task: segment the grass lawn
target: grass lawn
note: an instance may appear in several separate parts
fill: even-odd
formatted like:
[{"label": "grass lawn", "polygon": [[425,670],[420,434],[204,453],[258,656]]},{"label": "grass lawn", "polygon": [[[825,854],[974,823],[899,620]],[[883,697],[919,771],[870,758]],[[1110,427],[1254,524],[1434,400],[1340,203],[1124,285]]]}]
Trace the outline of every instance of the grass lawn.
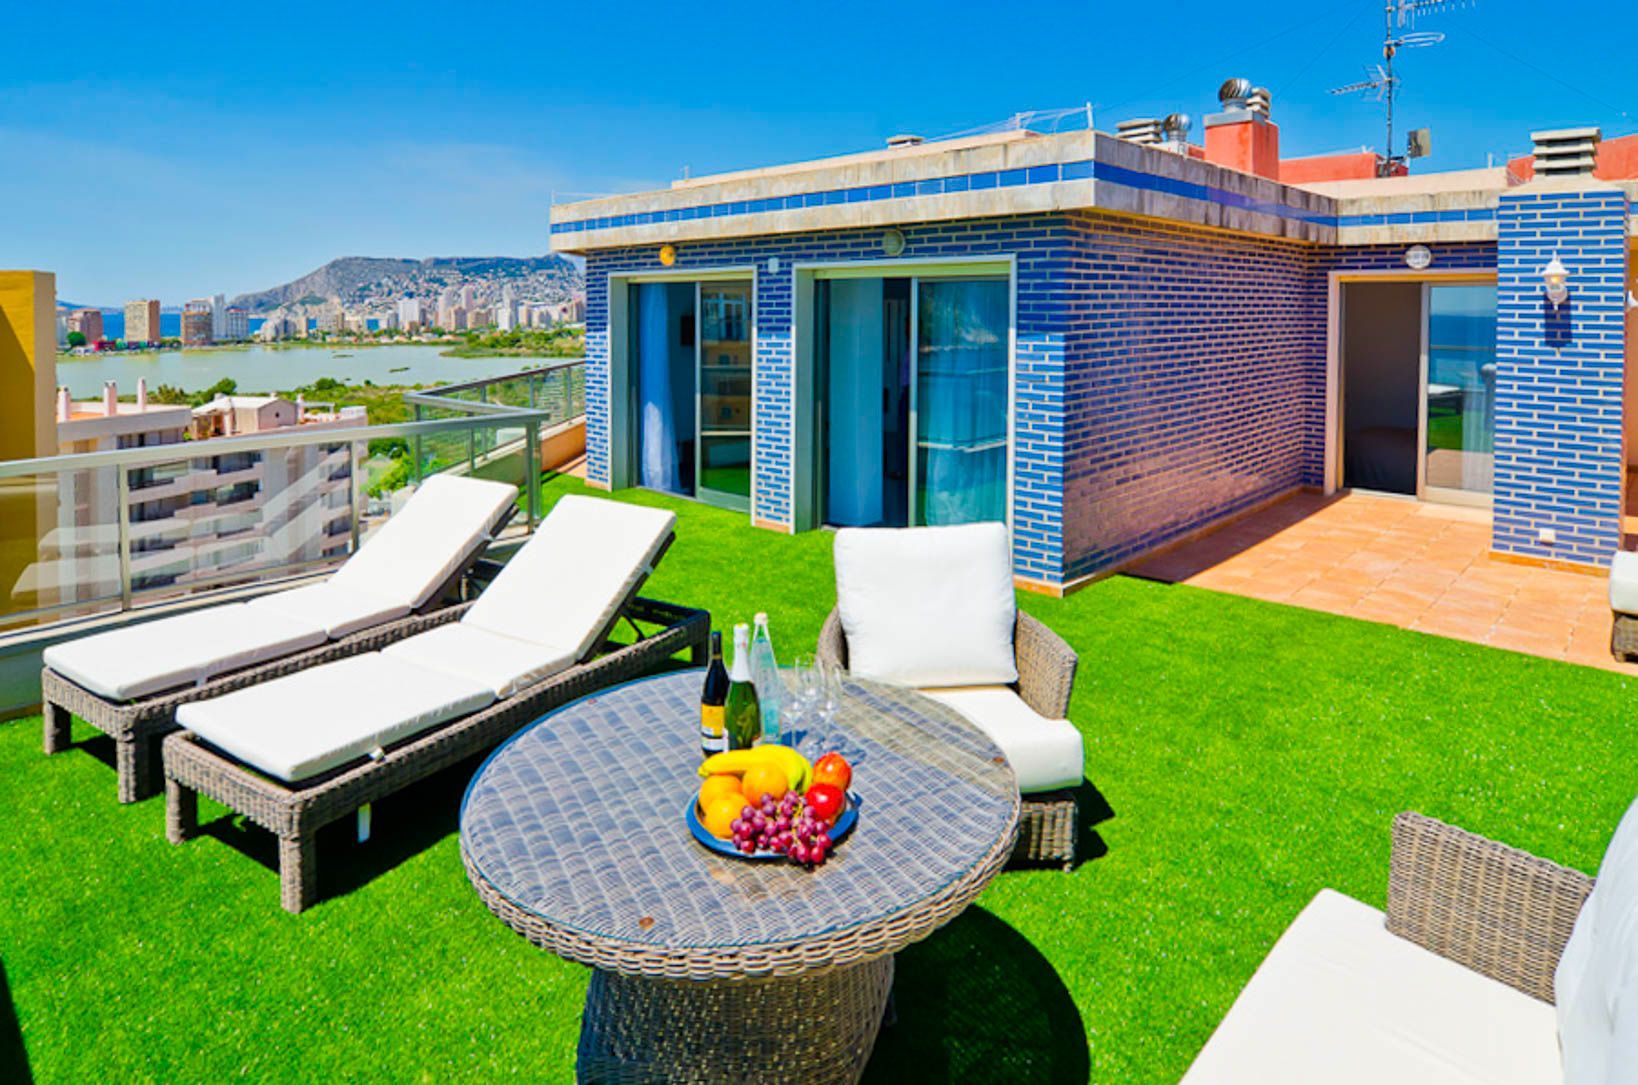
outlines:
[{"label": "grass lawn", "polygon": [[[1321,886],[1331,886],[1380,907],[1384,903],[1390,817],[1410,807],[1589,871],[1638,785],[1630,678],[1352,620],[1183,587],[1114,578],[1060,601],[1025,595],[1022,605],[1067,637],[1083,657],[1072,713],[1086,736],[1087,777],[1106,806],[1077,871],[1004,872],[960,919],[899,957],[896,1026],[882,1032],[870,1080],[1176,1082],[1276,937]],[[162,800],[120,808],[100,743],[46,759],[36,717],[0,727],[0,1079],[49,1082],[278,1080],[569,1081],[587,971],[535,950],[487,913],[468,886],[457,855],[456,807],[469,771],[454,771],[376,809],[374,841],[360,849],[339,826],[321,859],[327,899],[297,918],[280,911],[271,839],[218,819],[211,834],[179,848],[165,843]],[[629,498],[680,512],[679,540],[649,585],[648,594],[710,608],[721,626],[765,608],[782,654],[810,650],[834,597],[828,533],[785,537],[746,528],[744,517],[646,493]],[[547,486],[548,502],[580,485],[558,479]]]}]

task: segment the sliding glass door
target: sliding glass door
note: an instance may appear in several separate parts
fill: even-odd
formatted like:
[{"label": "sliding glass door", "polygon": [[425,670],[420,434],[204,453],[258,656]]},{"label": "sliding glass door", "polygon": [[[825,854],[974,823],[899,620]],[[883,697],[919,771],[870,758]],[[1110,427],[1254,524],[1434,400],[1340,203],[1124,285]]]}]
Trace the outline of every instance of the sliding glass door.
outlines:
[{"label": "sliding glass door", "polygon": [[1425,387],[1424,493],[1429,498],[1481,504],[1492,491],[1496,361],[1496,286],[1467,284],[1450,285],[1430,284],[1427,289],[1427,375]]},{"label": "sliding glass door", "polygon": [[841,526],[900,526],[1006,520],[1007,504],[1010,297],[1006,277],[841,277],[816,281],[814,342],[821,436],[819,493],[825,522]]},{"label": "sliding glass door", "polygon": [[749,510],[751,487],[752,383],[751,326],[752,284],[748,281],[699,283],[700,334],[699,339],[699,444],[698,489],[701,497],[725,506]]}]

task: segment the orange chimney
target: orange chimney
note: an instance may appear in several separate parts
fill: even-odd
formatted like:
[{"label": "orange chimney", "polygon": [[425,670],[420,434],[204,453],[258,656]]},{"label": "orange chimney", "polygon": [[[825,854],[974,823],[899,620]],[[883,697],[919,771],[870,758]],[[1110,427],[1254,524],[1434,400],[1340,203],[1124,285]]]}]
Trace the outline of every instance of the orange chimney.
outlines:
[{"label": "orange chimney", "polygon": [[1219,90],[1219,98],[1224,111],[1205,117],[1205,158],[1209,162],[1239,171],[1277,180],[1280,175],[1278,126],[1269,119],[1271,100],[1266,88],[1253,87],[1247,79],[1235,78],[1226,81]]}]

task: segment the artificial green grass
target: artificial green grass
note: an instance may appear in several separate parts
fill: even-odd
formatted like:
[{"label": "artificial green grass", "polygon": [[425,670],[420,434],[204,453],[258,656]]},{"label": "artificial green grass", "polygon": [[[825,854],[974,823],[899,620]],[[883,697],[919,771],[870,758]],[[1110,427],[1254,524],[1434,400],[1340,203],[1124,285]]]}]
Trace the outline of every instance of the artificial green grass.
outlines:
[{"label": "artificial green grass", "polygon": [[[1413,808],[1589,871],[1638,785],[1630,679],[1617,675],[1243,598],[1116,577],[1061,601],[1025,595],[1021,604],[1063,634],[1082,654],[1072,714],[1086,736],[1088,805],[1103,818],[1090,829],[1078,870],[1005,871],[957,921],[898,956],[897,1024],[881,1033],[869,1080],[1175,1082],[1281,931],[1321,886],[1383,905],[1392,814]],[[466,770],[452,772],[376,809],[374,841],[357,848],[339,826],[321,855],[325,900],[299,917],[281,912],[270,838],[218,819],[211,835],[175,848],[164,841],[162,800],[120,808],[99,744],[44,758],[36,717],[0,727],[0,1080],[21,1079],[24,1062],[37,1082],[278,1080],[569,1081],[587,971],[532,948],[484,910],[463,876],[453,830]],[[747,528],[742,515],[636,492],[621,498],[678,510],[679,539],[646,590],[654,596],[711,608],[720,627],[767,609],[781,654],[810,650],[834,597],[828,533],[782,536]],[[580,485],[559,479],[547,485],[548,502]]]}]

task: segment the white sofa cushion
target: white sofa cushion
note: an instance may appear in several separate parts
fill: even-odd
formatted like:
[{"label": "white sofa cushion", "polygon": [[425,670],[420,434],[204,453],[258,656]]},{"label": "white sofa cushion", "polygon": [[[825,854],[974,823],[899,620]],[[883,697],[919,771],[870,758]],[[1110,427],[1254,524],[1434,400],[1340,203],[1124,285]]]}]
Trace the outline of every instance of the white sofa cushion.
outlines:
[{"label": "white sofa cushion", "polygon": [[1566,1085],[1598,1085],[1638,1081],[1638,805],[1637,801],[1627,810],[1605,853],[1594,888],[1578,916],[1555,973],[1555,993]]},{"label": "white sofa cushion", "polygon": [[484,708],[495,700],[493,692],[479,683],[375,653],[364,653],[211,699],[182,705],[177,712],[178,723],[220,749],[271,776],[294,783],[338,767],[453,718]]},{"label": "white sofa cushion", "polygon": [[859,677],[912,687],[1008,684],[1017,680],[1013,635],[1016,615],[1007,527],[997,522],[965,525],[900,529],[843,529],[837,532],[834,549],[839,614],[847,641],[849,670]]},{"label": "white sofa cushion", "polygon": [[1638,552],[1626,551],[1617,551],[1612,558],[1609,577],[1609,596],[1611,609],[1618,613],[1638,616]]},{"label": "white sofa cushion", "polygon": [[501,514],[516,500],[517,488],[509,484],[467,477],[437,475],[425,480],[404,507],[382,524],[330,579],[331,584],[413,609],[422,606],[476,550],[486,544]]},{"label": "white sofa cushion", "polygon": [[204,681],[222,674],[325,643],[326,631],[316,623],[271,612],[254,612],[248,604],[236,603],[199,610],[89,636],[47,648],[42,655],[44,663],[59,674],[100,696],[118,701],[142,697]]},{"label": "white sofa cushion", "polygon": [[490,632],[462,622],[439,626],[384,648],[382,653],[402,662],[466,678],[491,690],[497,698],[504,698],[576,663],[576,646],[560,648],[532,643]]},{"label": "white sofa cushion", "polygon": [[401,601],[388,600],[359,589],[350,589],[331,580],[260,597],[245,604],[256,614],[274,614],[319,625],[324,628],[329,638],[338,639],[355,632],[401,618],[411,613],[411,606]]},{"label": "white sofa cushion", "polygon": [[1020,792],[1027,794],[1076,786],[1083,778],[1083,741],[1081,733],[1068,721],[1047,719],[1030,708],[1014,690],[1005,686],[952,688],[926,688],[920,692],[954,709],[984,731],[1002,750],[1017,776]]},{"label": "white sofa cushion", "polygon": [[588,654],[643,576],[650,570],[676,521],[672,513],[608,499],[571,495],[560,499],[526,545],[513,556],[462,619],[462,623],[491,633],[568,652],[575,662]]},{"label": "white sofa cushion", "polygon": [[1322,890],[1282,935],[1183,1078],[1183,1085],[1376,1085],[1413,1082],[1417,1085],[1557,1085],[1561,1080],[1553,1007],[1387,932],[1382,912],[1331,890]]}]

